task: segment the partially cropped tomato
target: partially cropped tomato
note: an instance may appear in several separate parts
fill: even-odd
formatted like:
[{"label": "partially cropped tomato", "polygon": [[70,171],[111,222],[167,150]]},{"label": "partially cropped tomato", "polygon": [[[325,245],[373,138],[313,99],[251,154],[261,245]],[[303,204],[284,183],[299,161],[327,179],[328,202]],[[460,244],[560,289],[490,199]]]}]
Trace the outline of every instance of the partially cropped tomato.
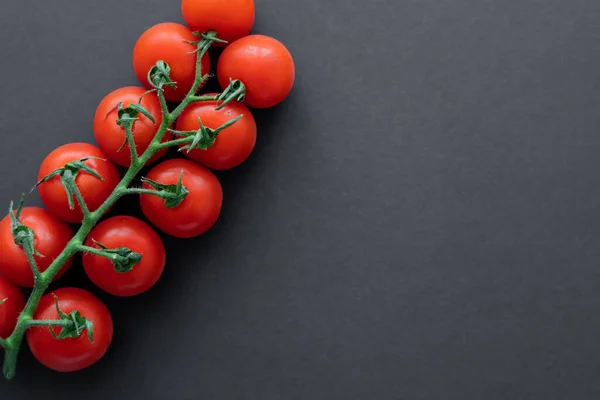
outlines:
[{"label": "partially cropped tomato", "polygon": [[[73,237],[73,233],[70,227],[63,221],[57,218],[45,209],[34,207],[24,207],[19,219],[22,224],[34,231],[34,249],[43,256],[33,256],[41,273],[45,271]],[[6,279],[18,285],[26,287],[33,287],[34,283],[33,274],[24,249],[15,243],[12,233],[11,216],[6,216],[0,223],[0,270]],[[70,267],[72,260],[68,260],[55,278],[59,277]]]},{"label": "partially cropped tomato", "polygon": [[166,260],[165,248],[158,234],[145,222],[130,216],[115,216],[102,222],[92,230],[86,241],[86,246],[102,249],[94,241],[109,249],[126,248],[142,256],[141,261],[132,267],[130,271],[117,272],[114,265],[108,258],[84,252],[83,259],[83,264],[85,271],[92,282],[105,291],[116,296],[133,296],[148,291],[159,279],[164,269]]},{"label": "partially cropped tomato", "polygon": [[200,128],[199,118],[206,128],[216,129],[231,120],[241,115],[241,119],[219,133],[213,145],[206,150],[196,149],[189,151],[183,150],[182,153],[194,160],[212,169],[219,170],[231,169],[239,165],[249,157],[255,146],[257,135],[256,123],[250,111],[245,105],[235,102],[228,103],[223,109],[216,110],[216,101],[195,103],[187,108],[177,120],[177,131],[193,131]]},{"label": "partially cropped tomato", "polygon": [[[193,34],[191,30],[181,24],[173,23],[160,23],[150,28],[142,34],[135,45],[133,52],[133,65],[135,73],[142,84],[149,88],[152,88],[148,81],[148,74],[151,68],[160,60],[165,61],[171,69],[170,77],[176,84],[177,88],[165,87],[164,92],[167,101],[175,102],[183,100],[194,84],[196,73],[196,46],[188,42],[197,42],[200,38]],[[202,74],[208,73],[210,69],[210,60],[207,52],[201,61]]]},{"label": "partially cropped tomato", "polygon": [[255,7],[254,0],[182,0],[182,14],[186,23],[193,31],[204,32],[211,30],[216,31],[219,38],[227,41],[230,43],[240,38],[249,34],[253,26],[255,19]]},{"label": "partially cropped tomato", "polygon": [[19,315],[25,306],[25,299],[19,288],[15,286],[3,277],[0,274],[0,338],[6,338],[11,335],[15,327]]},{"label": "partially cropped tomato", "polygon": [[[126,141],[125,129],[117,124],[118,114],[118,106],[121,102],[123,108],[139,102],[141,96],[144,95],[140,103],[154,118],[154,123],[147,117],[139,112],[137,116],[138,120],[134,122],[132,131],[138,156],[142,156],[154,138],[162,122],[162,115],[160,103],[158,97],[154,92],[143,95],[147,92],[143,87],[130,86],[115,90],[107,95],[101,102],[97,108],[94,119],[94,134],[100,148],[113,162],[127,168],[131,163],[131,155],[129,145],[123,146]],[[167,148],[157,152],[147,164],[151,164],[165,155]],[[171,135],[168,131],[163,141],[171,140]]]},{"label": "partially cropped tomato", "polygon": [[56,308],[55,299],[57,299],[60,311],[68,315],[73,311],[78,310],[81,316],[92,322],[93,330],[93,341],[90,341],[86,327],[79,337],[59,339],[52,336],[51,328],[57,337],[62,329],[58,327],[34,327],[27,330],[27,342],[35,358],[48,368],[61,372],[73,372],[89,367],[101,359],[109,348],[113,335],[113,321],[109,311],[103,303],[92,294],[84,290],[76,288],[62,288],[46,294],[41,300],[33,318],[37,320],[59,320],[59,315]]},{"label": "partially cropped tomato", "polygon": [[256,108],[267,108],[275,106],[284,100],[292,90],[295,78],[295,64],[289,51],[282,43],[273,38],[262,35],[251,35],[242,38],[229,45],[223,52],[218,62],[217,73],[220,85],[224,88],[228,86],[231,79],[241,80],[246,85],[246,97],[245,102],[248,106]]},{"label": "partially cropped tomato", "polygon": [[[98,148],[90,144],[84,143],[71,143],[62,146],[51,152],[42,163],[38,175],[38,181],[49,175],[55,170],[63,167],[68,163],[89,157],[95,157],[83,162],[104,179],[101,180],[85,171],[80,171],[74,180],[91,212],[95,211],[111,194],[119,182],[120,178],[117,168],[108,160],[106,155]],[[70,209],[67,194],[59,176],[55,176],[51,179],[38,185],[38,190],[42,200],[51,213],[71,223],[80,223],[84,217],[79,205],[74,198],[74,208]]]},{"label": "partially cropped tomato", "polygon": [[[143,212],[150,222],[163,231],[172,236],[180,238],[190,238],[200,235],[210,229],[217,221],[221,211],[223,196],[222,187],[216,176],[210,170],[191,161],[183,159],[171,159],[156,165],[149,173],[147,177],[156,182],[166,185],[176,185],[182,172],[183,172],[182,184],[189,192],[182,203],[172,208],[167,208],[163,199],[151,194],[144,194],[140,196],[140,201]],[[145,183],[144,188],[151,189],[149,185]]]}]

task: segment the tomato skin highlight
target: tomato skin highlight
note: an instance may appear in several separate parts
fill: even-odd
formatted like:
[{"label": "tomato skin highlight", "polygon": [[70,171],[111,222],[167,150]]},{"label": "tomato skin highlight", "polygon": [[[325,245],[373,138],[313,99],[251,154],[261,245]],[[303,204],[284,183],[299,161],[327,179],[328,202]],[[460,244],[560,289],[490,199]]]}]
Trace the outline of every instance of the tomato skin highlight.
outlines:
[{"label": "tomato skin highlight", "polygon": [[0,338],[7,338],[13,331],[16,325],[17,319],[19,315],[24,308],[26,303],[23,294],[19,288],[11,283],[4,277],[0,274],[0,302],[3,302],[0,305]]},{"label": "tomato skin highlight", "polygon": [[[214,170],[225,170],[233,168],[244,162],[251,154],[255,146],[257,138],[257,128],[255,120],[249,109],[245,105],[235,102],[230,103],[220,110],[216,110],[216,101],[194,103],[188,107],[177,120],[177,131],[193,131],[201,128],[197,118],[200,118],[204,126],[213,129],[217,128],[240,115],[244,115],[235,124],[220,132],[217,137],[213,146],[206,150],[196,149],[189,152],[182,150],[181,154]],[[185,146],[181,144],[180,148]]]},{"label": "tomato skin highlight", "polygon": [[[141,83],[149,89],[153,88],[148,81],[148,71],[160,60],[165,61],[171,68],[170,79],[177,84],[177,88],[164,87],[165,98],[171,102],[178,102],[183,100],[194,84],[196,73],[196,47],[187,41],[195,42],[200,39],[186,27],[177,23],[166,22],[158,24],[150,28],[142,34],[136,43],[133,52],[133,65],[135,73]],[[210,59],[207,51],[201,60],[202,74],[210,73]]]},{"label": "tomato skin highlight", "polygon": [[[39,271],[44,272],[61,253],[73,236],[71,228],[63,221],[57,218],[45,209],[37,207],[23,207],[20,219],[21,223],[34,231],[34,249],[45,257],[34,256]],[[34,277],[30,266],[23,248],[15,244],[12,232],[11,216],[7,216],[0,221],[0,271],[6,279],[17,285],[25,287],[34,287]],[[72,259],[69,259],[54,278],[56,280],[65,273],[72,263]]]},{"label": "tomato skin highlight", "polygon": [[74,310],[78,310],[82,316],[92,321],[93,325],[93,343],[89,341],[87,328],[79,338],[55,339],[49,329],[53,329],[57,336],[61,329],[57,327],[35,327],[28,329],[26,336],[28,344],[35,358],[45,366],[59,372],[72,372],[84,369],[94,364],[104,356],[108,349],[112,340],[114,327],[110,312],[100,300],[89,292],[76,288],[62,288],[49,293],[43,296],[33,318],[37,320],[55,320],[59,319],[55,304],[55,295],[58,300],[60,310],[68,315]]},{"label": "tomato skin highlight", "polygon": [[[142,87],[128,86],[116,90],[106,95],[97,108],[94,119],[94,132],[95,138],[100,148],[109,159],[120,166],[129,167],[131,163],[131,155],[128,143],[121,149],[126,140],[125,129],[116,124],[118,117],[117,105],[123,102],[123,109],[134,103],[138,103],[142,95],[141,105],[153,116],[155,123],[139,112],[132,130],[138,156],[142,155],[149,145],[158,131],[163,119],[160,103],[156,93],[144,94],[148,91]],[[166,154],[167,148],[156,153],[149,161],[147,165],[154,163]],[[168,131],[162,141],[168,141],[173,137]]]},{"label": "tomato skin highlight", "polygon": [[[84,171],[78,172],[75,182],[82,194],[90,211],[95,211],[112,193],[120,179],[117,168],[111,163],[100,149],[90,144],[84,143],[71,143],[59,147],[50,153],[42,163],[38,175],[39,181],[57,169],[64,167],[67,163],[92,156],[100,159],[90,159],[84,162],[103,177],[102,181]],[[42,183],[38,186],[38,191],[43,202],[51,213],[70,223],[80,223],[83,219],[83,213],[75,198],[73,211],[69,207],[67,193],[58,175],[46,182]]]},{"label": "tomato skin highlight", "polygon": [[128,272],[117,272],[109,259],[88,253],[83,253],[83,264],[85,272],[94,284],[108,293],[117,296],[134,296],[148,291],[159,279],[164,269],[166,262],[166,254],[163,242],[157,233],[146,223],[136,218],[129,216],[115,216],[102,222],[93,229],[86,241],[85,246],[101,248],[94,244],[94,240],[110,249],[126,247],[133,251],[142,255],[142,260]]},{"label": "tomato skin highlight", "polygon": [[269,108],[281,103],[289,94],[293,87],[295,79],[295,66],[294,61],[288,49],[280,42],[273,38],[262,35],[250,35],[236,41],[225,48],[218,62],[217,74],[220,85],[223,89],[229,85],[230,79],[240,80],[246,85],[246,93],[245,104],[254,108]]},{"label": "tomato skin highlight", "polygon": [[[154,195],[144,194],[140,195],[140,202],[144,215],[155,227],[172,236],[179,238],[190,238],[198,236],[209,230],[217,221],[221,211],[223,199],[223,193],[221,185],[214,173],[208,169],[189,160],[183,159],[171,159],[158,164],[148,173],[147,178],[162,184],[176,184],[183,170],[182,184],[188,189],[189,193],[180,205],[170,209],[165,206],[164,200]],[[151,189],[150,185],[144,184],[144,189]]]},{"label": "tomato skin highlight", "polygon": [[[236,40],[249,34],[255,22],[255,7],[254,0],[183,0],[181,8],[183,17],[189,27],[192,31],[205,32],[212,30],[217,31],[217,37],[231,43]],[[223,46],[227,44],[215,42],[213,46]]]}]

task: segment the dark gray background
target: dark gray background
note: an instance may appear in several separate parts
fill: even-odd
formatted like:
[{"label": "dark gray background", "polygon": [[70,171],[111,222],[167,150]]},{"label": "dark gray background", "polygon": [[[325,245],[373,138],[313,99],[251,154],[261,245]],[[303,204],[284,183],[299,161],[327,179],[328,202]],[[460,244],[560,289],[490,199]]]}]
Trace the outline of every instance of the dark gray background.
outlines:
[{"label": "dark gray background", "polygon": [[[261,131],[256,151],[244,166],[221,175],[226,200],[220,222],[208,235],[189,241],[167,240],[169,263],[163,279],[150,293],[123,301],[98,293],[114,314],[116,329],[112,349],[98,365],[80,373],[64,375],[45,370],[25,350],[16,380],[0,383],[1,399],[60,398],[115,399],[358,399],[391,400],[598,399],[600,392],[600,4],[597,0],[257,0],[256,32],[274,35],[288,46],[296,59],[297,79],[292,96],[278,108],[255,113]],[[177,0],[12,1],[0,6],[0,134],[1,206],[33,186],[40,161],[54,148],[71,140],[93,142],[92,119],[97,103],[109,90],[136,83],[129,56],[137,36],[150,25],[163,21],[181,21]],[[60,284],[92,288],[76,264]],[[130,199],[115,211],[140,215],[135,201]]]}]

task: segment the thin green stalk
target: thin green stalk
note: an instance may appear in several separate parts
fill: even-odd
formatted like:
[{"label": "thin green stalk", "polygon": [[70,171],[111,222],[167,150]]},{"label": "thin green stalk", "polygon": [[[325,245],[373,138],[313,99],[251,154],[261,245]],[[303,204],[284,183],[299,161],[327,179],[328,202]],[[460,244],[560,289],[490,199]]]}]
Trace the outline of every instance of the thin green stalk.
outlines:
[{"label": "thin green stalk", "polygon": [[28,328],[33,327],[68,327],[73,324],[73,322],[69,320],[30,320],[25,323]]},{"label": "thin green stalk", "polygon": [[41,275],[38,267],[34,257],[34,249],[29,247],[30,246],[24,246],[24,251],[28,260],[30,266],[32,270],[34,277],[34,281],[38,281],[40,279]]},{"label": "thin green stalk", "polygon": [[162,197],[158,191],[156,190],[149,189],[135,188],[128,188],[126,193],[129,194],[136,194],[140,195],[142,194],[153,195],[157,196]]},{"label": "thin green stalk", "polygon": [[190,98],[190,102],[195,102],[212,101],[216,101],[218,97],[218,95],[204,95],[202,96],[191,96]]},{"label": "thin green stalk", "polygon": [[[209,75],[203,76],[201,64],[202,64],[202,59],[205,54],[210,46],[199,47],[199,49],[197,52],[196,67],[196,74],[194,83],[187,96],[171,114],[171,119],[172,117],[174,121],[192,101],[192,99],[196,97],[196,94],[201,86],[208,76]],[[216,36],[216,32],[212,31],[207,33],[207,35],[212,36]]]},{"label": "thin green stalk", "polygon": [[83,245],[78,247],[78,251],[87,253],[107,258],[111,258],[110,256],[106,254],[105,250],[86,246],[84,246]]},{"label": "thin green stalk", "polygon": [[163,91],[159,90],[158,93],[158,97],[160,102],[162,114],[164,118],[164,116],[169,116],[169,112],[166,100]]},{"label": "thin green stalk", "polygon": [[187,144],[192,142],[193,141],[193,137],[183,137],[185,138],[176,139],[169,142],[159,144],[158,147],[159,150],[162,149],[174,146],[177,146],[181,144]]},{"label": "thin green stalk", "polygon": [[126,138],[127,142],[130,148],[131,160],[132,163],[137,162],[138,159],[137,150],[134,139],[132,130],[133,124],[128,124],[125,126]]},{"label": "thin green stalk", "polygon": [[78,203],[79,204],[83,214],[84,218],[84,220],[89,218],[91,214],[89,209],[76,183],[75,182],[74,178],[70,178],[72,179],[68,179],[68,184],[71,188],[72,192],[74,193]]}]

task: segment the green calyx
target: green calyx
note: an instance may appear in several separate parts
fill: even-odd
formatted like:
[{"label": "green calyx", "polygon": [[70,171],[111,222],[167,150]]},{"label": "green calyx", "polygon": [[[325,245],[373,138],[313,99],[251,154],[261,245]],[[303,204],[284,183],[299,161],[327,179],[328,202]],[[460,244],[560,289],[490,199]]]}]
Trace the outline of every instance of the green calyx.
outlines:
[{"label": "green calyx", "polygon": [[215,144],[216,139],[219,133],[233,125],[243,117],[243,114],[242,114],[227,122],[218,128],[214,129],[204,126],[200,118],[197,119],[200,126],[199,130],[191,131],[184,131],[170,130],[174,135],[192,139],[189,144],[180,148],[179,151],[185,151],[188,153],[194,149],[206,150]]},{"label": "green calyx", "polygon": [[163,60],[159,60],[149,71],[147,76],[149,84],[157,90],[162,91],[166,87],[176,88],[176,82],[172,81],[170,74],[171,69],[169,65]]},{"label": "green calyx", "polygon": [[243,82],[239,80],[232,80],[230,77],[230,82],[226,89],[217,97],[217,110],[220,110],[232,101],[243,102],[245,99],[246,92],[246,88]]},{"label": "green calyx", "polygon": [[134,122],[138,120],[139,113],[145,116],[154,124],[156,124],[155,120],[151,113],[144,107],[138,103],[133,103],[127,106],[128,107],[124,107],[122,102],[117,105],[117,111],[118,119],[116,120],[116,124],[124,128],[133,126]]},{"label": "green calyx", "polygon": [[[102,250],[95,251],[92,253],[106,258],[113,262],[114,270],[119,273],[126,273],[131,271],[134,267],[136,265],[140,263],[142,259],[142,255],[125,247],[121,247],[114,249],[110,249],[93,239],[94,244],[98,246]],[[86,251],[85,247],[83,250]]]},{"label": "green calyx", "polygon": [[55,339],[65,339],[70,338],[75,339],[80,337],[85,329],[86,331],[87,329],[89,341],[93,343],[93,322],[90,320],[82,316],[79,311],[75,310],[68,315],[60,310],[58,299],[55,295],[55,303],[57,312],[59,317],[59,321],[66,321],[67,323],[63,325],[61,323],[61,329],[58,335],[54,332],[54,329],[50,328],[50,332]]},{"label": "green calyx", "polygon": [[41,184],[50,180],[57,176],[59,176],[64,187],[67,193],[68,203],[71,210],[74,210],[74,197],[77,195],[78,189],[75,183],[76,176],[82,171],[87,173],[101,181],[104,180],[102,176],[97,173],[94,169],[85,164],[85,161],[92,159],[105,160],[98,157],[89,156],[69,163],[62,167],[55,170],[48,175],[37,182],[32,191]]},{"label": "green calyx", "polygon": [[34,249],[34,231],[21,223],[20,218],[23,208],[24,198],[24,194],[21,198],[17,211],[15,212],[13,208],[13,202],[10,203],[9,210],[9,214],[11,221],[12,234],[16,245],[20,246],[27,252],[35,256],[44,257]]},{"label": "green calyx", "polygon": [[218,38],[215,31],[201,32],[196,31],[192,33],[200,39],[197,41],[185,41],[197,47],[192,53],[193,54],[199,52],[203,53],[207,51],[213,43],[220,43],[225,44],[229,43],[225,40]]},{"label": "green calyx", "polygon": [[[128,142],[131,146],[135,147],[135,143],[132,130],[135,122],[139,119],[139,115],[141,114],[148,118],[153,124],[156,124],[155,119],[149,111],[139,103],[133,103],[124,108],[122,102],[117,105],[117,113],[118,117],[116,121],[116,124],[124,129],[126,134],[125,140],[117,151],[120,152]],[[135,152],[135,149],[131,150]]]},{"label": "green calyx", "polygon": [[182,170],[177,184],[161,184],[145,177],[140,180],[155,189],[151,190],[152,194],[164,199],[164,203],[167,208],[175,208],[181,204],[189,193],[189,190],[182,184],[183,170]]}]

